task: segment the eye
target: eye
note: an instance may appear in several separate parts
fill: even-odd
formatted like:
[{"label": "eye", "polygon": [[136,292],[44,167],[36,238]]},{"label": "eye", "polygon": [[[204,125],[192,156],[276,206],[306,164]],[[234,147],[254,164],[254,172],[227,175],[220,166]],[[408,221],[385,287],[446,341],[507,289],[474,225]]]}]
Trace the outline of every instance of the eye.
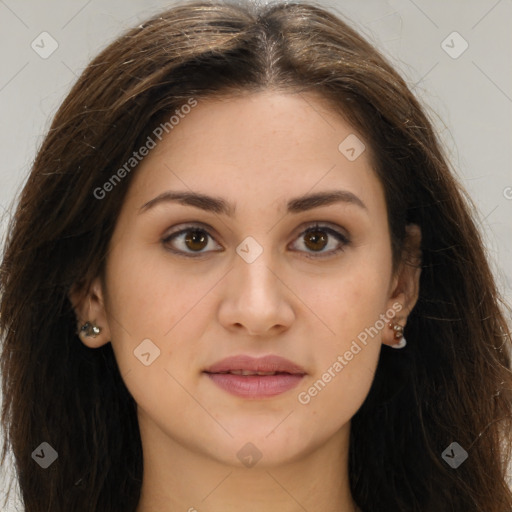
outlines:
[{"label": "eye", "polygon": [[[323,225],[316,224],[309,227],[301,233],[298,239],[308,250],[312,250],[314,252],[308,254],[306,250],[305,257],[312,258],[322,258],[331,256],[343,250],[349,243],[348,237],[342,233],[330,227]],[[331,250],[323,251],[323,250],[330,245],[331,246]]]},{"label": "eye", "polygon": [[[218,244],[213,244],[214,247],[207,250],[214,240],[208,230],[197,224],[192,224],[169,234],[162,239],[163,244],[167,250],[175,254],[186,257],[200,257],[211,251],[222,249]],[[318,223],[309,227],[300,234],[298,238],[306,249],[305,252],[312,251],[304,256],[310,258],[321,258],[331,256],[343,250],[350,242],[347,236],[340,232],[326,225],[319,225]],[[329,245],[333,246],[329,251],[323,251]]]},{"label": "eye", "polygon": [[[203,250],[209,246],[209,240],[213,241],[213,237],[209,233],[209,232],[197,225],[191,225],[170,234],[165,237],[162,241],[167,250],[173,253],[186,256],[187,257],[198,257],[203,255],[207,252],[211,252],[211,250],[207,251]],[[170,245],[177,244],[182,247],[177,249],[172,248]]]}]

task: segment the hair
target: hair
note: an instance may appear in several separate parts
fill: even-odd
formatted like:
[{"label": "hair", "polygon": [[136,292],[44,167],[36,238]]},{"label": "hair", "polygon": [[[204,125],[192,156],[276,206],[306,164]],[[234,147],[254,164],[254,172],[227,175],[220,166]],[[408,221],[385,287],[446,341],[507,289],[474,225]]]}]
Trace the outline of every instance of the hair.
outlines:
[{"label": "hair", "polygon": [[[507,482],[507,469],[511,456],[512,405],[511,338],[500,298],[473,215],[474,207],[455,178],[428,116],[403,79],[377,50],[339,17],[312,3],[292,2],[263,5],[196,1],[177,5],[123,34],[102,51],[85,69],[58,110],[37,155],[11,221],[0,270],[0,307],[2,393],[3,463],[12,449],[16,474],[26,512],[134,511],[139,501],[143,467],[142,450],[135,403],[121,378],[110,343],[91,351],[77,337],[75,314],[68,295],[73,286],[85,291],[95,276],[102,275],[113,229],[135,169],[115,185],[103,201],[93,194],[126,162],[161,122],[187,101],[236,96],[269,90],[292,94],[312,93],[351,124],[368,142],[373,167],[385,193],[394,266],[404,262],[405,226],[416,223],[422,230],[420,295],[406,326],[407,347],[399,352],[383,346],[371,390],[352,420],[349,457],[350,489],[362,511],[430,512],[459,511],[511,512],[512,494]],[[30,454],[45,440],[59,453],[58,461],[45,470],[34,463]],[[468,452],[468,460],[455,469],[442,459],[443,451],[454,441]]]}]

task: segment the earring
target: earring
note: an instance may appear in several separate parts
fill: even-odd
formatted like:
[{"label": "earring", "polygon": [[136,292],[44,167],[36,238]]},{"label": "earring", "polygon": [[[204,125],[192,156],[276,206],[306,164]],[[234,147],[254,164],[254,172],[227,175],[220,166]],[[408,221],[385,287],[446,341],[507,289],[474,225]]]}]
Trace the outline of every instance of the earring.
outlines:
[{"label": "earring", "polygon": [[401,349],[405,347],[407,343],[405,338],[403,334],[404,327],[398,324],[389,323],[389,327],[394,330],[394,338],[400,341],[393,345],[391,345],[391,348],[397,349]]},{"label": "earring", "polygon": [[80,334],[84,335],[86,337],[90,337],[95,338],[101,331],[101,327],[100,327],[95,324],[88,321],[82,325],[80,329]]}]

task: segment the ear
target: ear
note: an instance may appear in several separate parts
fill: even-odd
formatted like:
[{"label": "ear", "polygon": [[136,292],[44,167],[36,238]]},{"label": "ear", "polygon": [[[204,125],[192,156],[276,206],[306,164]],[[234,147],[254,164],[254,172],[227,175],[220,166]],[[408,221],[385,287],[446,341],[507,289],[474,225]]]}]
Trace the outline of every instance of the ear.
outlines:
[{"label": "ear", "polygon": [[[406,226],[406,234],[401,262],[393,278],[390,290],[390,294],[388,302],[388,311],[392,310],[397,312],[391,323],[395,323],[405,327],[409,315],[418,300],[422,258],[421,253],[421,230],[419,226],[415,224],[410,224]],[[383,331],[382,342],[387,345],[393,345],[397,343],[397,339],[394,338],[394,332],[392,328],[387,328]]]},{"label": "ear", "polygon": [[[103,286],[100,277],[96,277],[92,282],[87,290],[73,285],[68,295],[76,315],[77,319],[77,332],[80,339],[88,348],[97,348],[106,344],[111,340],[111,336],[104,304],[104,297]],[[88,336],[80,329],[86,322],[90,322],[100,328],[100,333],[94,336]]]}]

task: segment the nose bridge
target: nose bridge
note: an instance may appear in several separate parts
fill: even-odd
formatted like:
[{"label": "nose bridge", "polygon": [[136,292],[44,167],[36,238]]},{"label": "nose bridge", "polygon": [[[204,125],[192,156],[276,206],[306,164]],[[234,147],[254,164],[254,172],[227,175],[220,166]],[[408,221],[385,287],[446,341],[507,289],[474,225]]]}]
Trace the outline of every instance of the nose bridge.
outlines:
[{"label": "nose bridge", "polygon": [[251,237],[247,237],[237,248],[238,260],[235,265],[235,271],[239,298],[245,300],[254,306],[260,307],[276,301],[280,292],[279,287],[279,281],[271,269],[276,265],[273,256],[273,252],[267,242],[265,247]]},{"label": "nose bridge", "polygon": [[261,244],[251,237],[247,237],[237,248],[237,253],[233,268],[229,278],[230,282],[221,311],[221,320],[226,326],[231,325],[244,326],[251,334],[264,333],[274,327],[288,325],[293,319],[293,311],[286,294],[286,288],[281,282],[275,269],[278,265],[275,257],[275,253],[270,246],[266,248],[264,244],[269,243],[270,236]]}]

